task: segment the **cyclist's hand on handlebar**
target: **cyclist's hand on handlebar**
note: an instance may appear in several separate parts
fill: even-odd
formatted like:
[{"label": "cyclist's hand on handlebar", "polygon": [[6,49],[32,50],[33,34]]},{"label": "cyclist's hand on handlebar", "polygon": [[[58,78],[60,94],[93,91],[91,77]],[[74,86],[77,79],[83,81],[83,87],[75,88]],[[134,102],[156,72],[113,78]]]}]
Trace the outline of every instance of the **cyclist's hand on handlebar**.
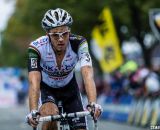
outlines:
[{"label": "cyclist's hand on handlebar", "polygon": [[91,103],[87,105],[87,109],[91,112],[91,116],[92,116],[94,120],[97,120],[100,116],[103,110],[101,106],[102,105],[97,104],[93,102],[91,102]]},{"label": "cyclist's hand on handlebar", "polygon": [[26,122],[33,127],[37,127],[38,123],[37,119],[40,117],[40,113],[36,110],[32,110],[26,117]]}]

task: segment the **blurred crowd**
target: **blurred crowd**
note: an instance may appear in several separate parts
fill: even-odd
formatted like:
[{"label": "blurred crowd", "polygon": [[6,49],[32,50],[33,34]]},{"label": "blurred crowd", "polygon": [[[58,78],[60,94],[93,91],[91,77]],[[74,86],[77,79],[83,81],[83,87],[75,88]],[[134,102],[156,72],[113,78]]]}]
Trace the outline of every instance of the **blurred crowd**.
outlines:
[{"label": "blurred crowd", "polygon": [[[108,73],[106,74],[99,73],[99,72],[95,67],[94,73],[96,86],[97,88],[97,92],[98,98],[104,97],[102,98],[111,97],[112,97],[112,101],[117,102],[118,102],[121,96],[131,96],[135,98],[155,97],[159,95],[160,93],[160,68],[158,67],[149,68],[145,66],[139,66],[135,61],[131,60],[123,64],[123,65],[113,72],[109,74]],[[83,83],[80,83],[82,93],[85,93],[83,88]],[[79,78],[81,76],[78,76],[78,81],[78,82],[82,82],[82,79]]]},{"label": "blurred crowd", "polygon": [[108,97],[109,96],[114,97],[115,101],[118,101],[119,97],[125,95],[130,95],[136,98],[149,97],[154,97],[159,95],[160,93],[160,68],[158,67],[149,68],[145,66],[139,66],[136,62],[131,60],[132,61],[127,61],[126,63],[116,70],[110,74],[105,74],[101,76],[101,77],[95,74],[95,79],[98,93],[98,97],[99,96],[103,95]]}]

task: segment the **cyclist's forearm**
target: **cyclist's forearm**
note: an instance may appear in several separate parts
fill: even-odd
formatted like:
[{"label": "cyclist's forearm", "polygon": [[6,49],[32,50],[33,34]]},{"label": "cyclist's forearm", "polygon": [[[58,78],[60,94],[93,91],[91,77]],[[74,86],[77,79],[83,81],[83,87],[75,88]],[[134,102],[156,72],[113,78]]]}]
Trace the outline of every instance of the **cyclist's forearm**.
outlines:
[{"label": "cyclist's forearm", "polygon": [[30,111],[33,110],[37,110],[38,108],[39,92],[40,93],[39,91],[41,90],[37,89],[39,88],[32,85],[30,85],[29,92],[29,103]]},{"label": "cyclist's forearm", "polygon": [[31,73],[33,72],[29,73],[29,82],[30,86],[29,87],[29,104],[30,110],[37,110],[38,108],[38,103],[40,92],[40,74],[37,72],[35,72]]},{"label": "cyclist's forearm", "polygon": [[89,80],[87,81],[91,83],[86,84],[88,83],[86,83],[85,87],[86,85],[86,93],[88,98],[88,102],[96,102],[96,96],[97,96],[96,92],[96,88],[94,82],[95,81]]},{"label": "cyclist's forearm", "polygon": [[88,102],[96,102],[96,96],[97,96],[95,83],[93,77],[93,71],[92,67],[88,66],[84,67],[82,69],[82,74],[84,81],[85,88],[88,99]]}]

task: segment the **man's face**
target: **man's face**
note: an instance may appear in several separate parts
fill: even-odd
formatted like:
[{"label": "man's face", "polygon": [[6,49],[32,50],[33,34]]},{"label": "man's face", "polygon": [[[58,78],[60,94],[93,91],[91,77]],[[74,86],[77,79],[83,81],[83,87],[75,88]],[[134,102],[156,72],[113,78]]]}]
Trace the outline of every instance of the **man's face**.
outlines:
[{"label": "man's face", "polygon": [[70,31],[68,26],[60,26],[62,27],[57,27],[50,30],[47,34],[50,36],[51,42],[55,51],[59,52],[63,52],[65,51],[69,41],[69,37]]}]

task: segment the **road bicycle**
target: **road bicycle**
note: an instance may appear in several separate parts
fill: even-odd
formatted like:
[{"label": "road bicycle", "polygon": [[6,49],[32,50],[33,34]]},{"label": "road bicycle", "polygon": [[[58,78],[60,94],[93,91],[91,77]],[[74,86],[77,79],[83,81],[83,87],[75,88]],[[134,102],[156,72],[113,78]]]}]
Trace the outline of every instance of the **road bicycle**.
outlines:
[{"label": "road bicycle", "polygon": [[[91,112],[87,111],[89,110],[79,112],[69,113],[65,113],[63,110],[63,106],[61,101],[58,102],[59,114],[57,115],[52,115],[41,117],[39,118],[38,122],[45,122],[56,121],[58,122],[57,126],[58,124],[58,130],[71,130],[71,129],[68,123],[68,120],[75,118],[89,116],[91,116]],[[94,130],[98,130],[97,120],[93,120],[94,122]],[[33,128],[33,130],[38,130],[38,126],[37,128]]]}]

